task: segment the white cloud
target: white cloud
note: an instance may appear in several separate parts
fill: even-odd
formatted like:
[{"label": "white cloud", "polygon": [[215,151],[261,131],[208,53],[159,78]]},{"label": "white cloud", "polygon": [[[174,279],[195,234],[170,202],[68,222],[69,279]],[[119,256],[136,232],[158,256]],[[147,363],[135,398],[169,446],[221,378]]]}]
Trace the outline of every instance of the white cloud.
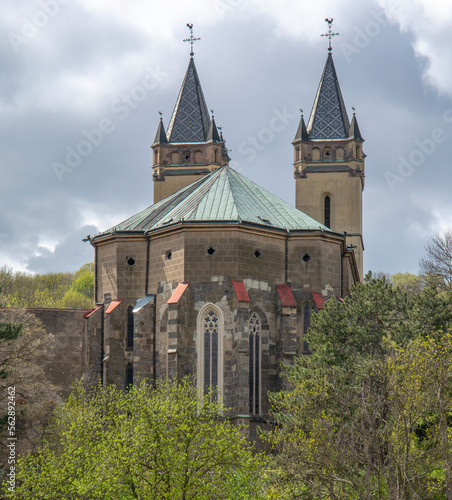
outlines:
[{"label": "white cloud", "polygon": [[389,18],[400,26],[401,31],[409,32],[413,40],[413,48],[417,57],[421,58],[425,63],[423,67],[423,75],[425,82],[446,96],[452,97],[452,59],[450,55],[450,27],[452,23],[452,3],[441,0],[378,0],[379,4],[385,9]]}]

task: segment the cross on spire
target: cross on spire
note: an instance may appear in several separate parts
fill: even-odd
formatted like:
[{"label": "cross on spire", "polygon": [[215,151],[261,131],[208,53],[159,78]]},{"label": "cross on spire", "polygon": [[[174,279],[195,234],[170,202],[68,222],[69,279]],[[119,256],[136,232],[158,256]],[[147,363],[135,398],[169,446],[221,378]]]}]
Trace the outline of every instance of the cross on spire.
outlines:
[{"label": "cross on spire", "polygon": [[190,55],[192,59],[194,55],[193,49],[193,46],[195,42],[201,40],[201,38],[197,38],[193,36],[193,24],[189,23],[188,22],[186,26],[189,28],[190,32],[190,37],[183,40],[185,42],[190,42],[191,46],[191,50]]},{"label": "cross on spire", "polygon": [[337,36],[340,34],[338,33],[334,33],[332,32],[332,28],[333,18],[330,19],[326,18],[325,20],[328,24],[328,33],[319,35],[323,37],[328,37],[329,41],[329,46],[328,51],[330,52],[332,51],[331,40],[333,36]]}]

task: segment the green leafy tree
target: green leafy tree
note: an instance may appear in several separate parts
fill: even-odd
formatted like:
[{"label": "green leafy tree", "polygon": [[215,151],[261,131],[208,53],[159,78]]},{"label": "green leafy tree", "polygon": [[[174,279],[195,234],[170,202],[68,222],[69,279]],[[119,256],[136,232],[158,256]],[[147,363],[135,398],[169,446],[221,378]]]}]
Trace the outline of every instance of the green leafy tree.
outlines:
[{"label": "green leafy tree", "polygon": [[237,499],[262,498],[258,473],[264,462],[260,455],[253,456],[250,446],[237,428],[219,417],[223,408],[208,395],[200,402],[196,388],[186,379],[179,385],[166,379],[153,388],[145,382],[131,388],[129,392],[121,392],[112,387],[100,388],[93,394],[87,394],[80,385],[75,388],[66,404],[57,409],[49,441],[39,454],[25,456],[20,459],[17,490],[13,498],[30,499],[62,498],[93,499],[117,498],[162,499]]},{"label": "green leafy tree", "polygon": [[[432,433],[424,443],[416,435],[432,407],[429,402],[436,389],[426,392],[426,385],[419,386],[423,368],[415,375],[416,362],[412,363],[412,372],[404,370],[405,360],[395,355],[411,344],[420,356],[422,348],[413,339],[428,339],[431,323],[425,322],[430,312],[414,306],[412,300],[385,279],[376,279],[368,275],[365,283],[356,285],[344,302],[328,301],[324,310],[313,316],[312,326],[306,338],[312,351],[311,355],[297,358],[294,365],[283,369],[291,389],[272,395],[273,413],[277,427],[265,436],[277,453],[274,459],[271,483],[288,491],[287,498],[378,499],[439,498],[430,477],[438,467],[439,446],[433,448],[438,433]],[[438,323],[448,323],[447,314],[438,317]]]},{"label": "green leafy tree", "polygon": [[94,264],[84,264],[76,273],[51,273],[40,275],[17,271],[4,267],[0,269],[0,286],[3,290],[2,295],[7,300],[9,307],[28,308],[38,307],[59,308],[89,308],[93,306],[94,300]]},{"label": "green leafy tree", "polygon": [[410,297],[414,296],[418,294],[422,291],[424,285],[424,281],[423,276],[418,275],[407,272],[405,273],[396,273],[390,276],[390,282],[396,287],[400,290],[405,293]]}]

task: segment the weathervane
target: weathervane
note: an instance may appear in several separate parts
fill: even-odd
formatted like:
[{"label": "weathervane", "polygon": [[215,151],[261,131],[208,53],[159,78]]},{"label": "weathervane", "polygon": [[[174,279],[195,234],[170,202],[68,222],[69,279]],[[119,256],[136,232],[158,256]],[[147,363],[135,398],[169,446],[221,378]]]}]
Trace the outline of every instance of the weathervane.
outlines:
[{"label": "weathervane", "polygon": [[328,51],[330,52],[332,51],[331,40],[333,36],[337,36],[340,34],[338,33],[334,33],[332,32],[332,28],[333,18],[330,19],[326,18],[325,20],[328,24],[328,33],[319,35],[323,37],[328,37],[329,41],[329,46]]},{"label": "weathervane", "polygon": [[193,24],[189,23],[186,24],[190,31],[190,37],[183,40],[185,42],[190,42],[191,46],[191,50],[190,55],[192,59],[194,55],[193,49],[193,46],[195,42],[201,39],[202,38],[195,38],[193,35]]}]

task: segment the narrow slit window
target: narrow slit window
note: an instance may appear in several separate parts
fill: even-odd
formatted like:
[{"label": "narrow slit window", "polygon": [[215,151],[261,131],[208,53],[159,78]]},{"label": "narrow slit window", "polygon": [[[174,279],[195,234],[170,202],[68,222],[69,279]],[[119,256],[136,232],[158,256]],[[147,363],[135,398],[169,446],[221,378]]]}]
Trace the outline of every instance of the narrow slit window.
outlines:
[{"label": "narrow slit window", "polygon": [[127,311],[127,348],[128,350],[132,350],[134,345],[134,319],[133,310],[132,306],[130,306]]},{"label": "narrow slit window", "polygon": [[329,228],[331,228],[331,201],[329,196],[326,196],[324,200],[324,225]]}]

